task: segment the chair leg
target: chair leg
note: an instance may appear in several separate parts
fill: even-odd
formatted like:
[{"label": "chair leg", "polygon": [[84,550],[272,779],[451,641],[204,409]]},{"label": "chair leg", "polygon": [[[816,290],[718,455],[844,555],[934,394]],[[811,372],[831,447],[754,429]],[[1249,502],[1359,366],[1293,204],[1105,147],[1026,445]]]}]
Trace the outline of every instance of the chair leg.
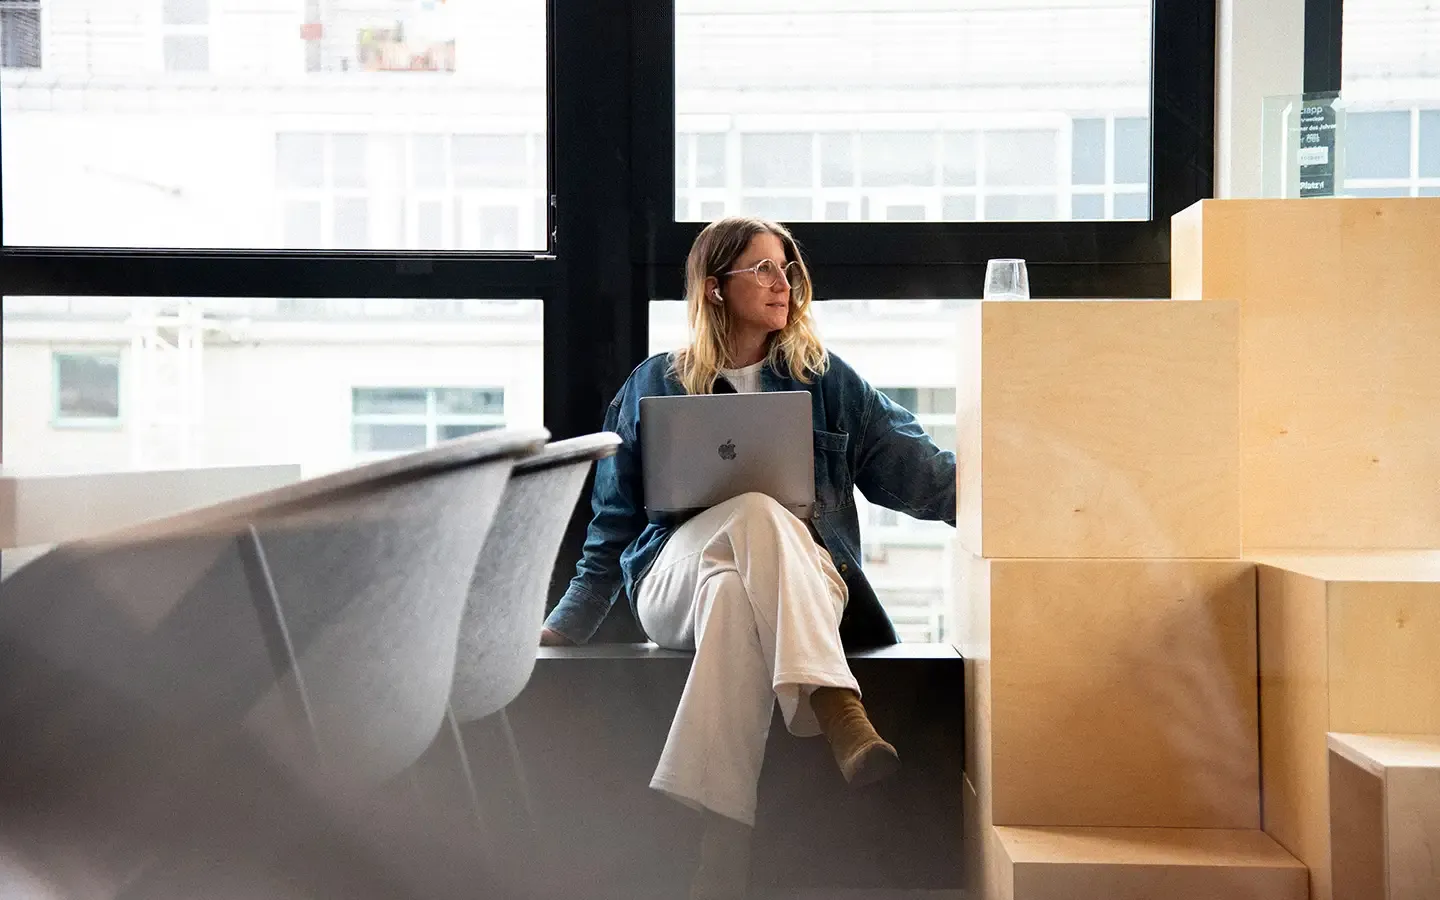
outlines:
[{"label": "chair leg", "polygon": [[511,773],[520,795],[525,817],[525,826],[531,834],[537,833],[538,821],[523,762],[515,735],[508,718],[507,710],[502,709],[495,716],[504,739],[511,766]]},{"label": "chair leg", "polygon": [[267,558],[257,530],[251,524],[237,539],[239,553],[255,610],[277,683],[283,683],[286,675],[293,673],[294,690],[286,697],[292,720],[307,731],[314,762],[319,770],[323,761],[318,732],[306,689]]}]

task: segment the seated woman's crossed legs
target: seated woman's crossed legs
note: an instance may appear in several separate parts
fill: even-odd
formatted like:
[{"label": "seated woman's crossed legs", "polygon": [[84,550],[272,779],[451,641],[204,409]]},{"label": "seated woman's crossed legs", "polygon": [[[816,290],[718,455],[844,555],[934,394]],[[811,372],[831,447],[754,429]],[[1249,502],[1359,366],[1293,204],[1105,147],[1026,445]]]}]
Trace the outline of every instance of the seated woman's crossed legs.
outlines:
[{"label": "seated woman's crossed legs", "polygon": [[899,762],[894,750],[874,732],[860,703],[858,686],[848,667],[838,631],[848,592],[828,552],[816,543],[806,525],[770,497],[748,493],[702,512],[678,528],[641,582],[637,598],[641,626],[662,647],[695,651],[694,662],[651,786],[688,805],[720,817],[706,836],[729,833],[736,844],[754,822],[757,788],[774,704],[778,701],[788,730],[800,737],[826,733],[845,778],[853,783],[867,783],[894,771]]}]

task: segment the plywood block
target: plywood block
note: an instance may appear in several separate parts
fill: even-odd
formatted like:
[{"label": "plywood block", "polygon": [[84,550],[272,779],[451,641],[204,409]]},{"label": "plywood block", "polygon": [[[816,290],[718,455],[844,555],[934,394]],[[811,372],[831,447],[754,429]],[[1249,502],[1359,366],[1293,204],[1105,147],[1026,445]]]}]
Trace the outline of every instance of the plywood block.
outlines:
[{"label": "plywood block", "polygon": [[1259,828],[1259,750],[1257,744],[1256,649],[1253,567],[1245,563],[1196,560],[984,560],[972,556],[964,560],[962,650],[973,669],[967,671],[967,769],[984,812],[1000,825],[1121,826]]},{"label": "plywood block", "polygon": [[965,548],[978,555],[993,558],[1236,558],[1240,548],[1238,474],[1238,309],[1232,304],[1155,301],[1079,301],[1071,302],[980,302],[962,314],[959,407],[959,529]]},{"label": "plywood block", "polygon": [[1440,736],[1330,734],[1330,760],[1330,801],[1334,900],[1429,900],[1440,895]]},{"label": "plywood block", "polygon": [[1311,868],[1314,900],[1331,899],[1330,776],[1326,732],[1440,733],[1440,569],[1435,552],[1408,554],[1260,557],[1258,568],[1261,733],[1264,829]]},{"label": "plywood block", "polygon": [[1158,829],[1140,828],[1033,828],[995,827],[1004,855],[1003,868],[1014,900],[1155,900],[1173,898],[1192,900],[1300,900],[1306,897],[1307,873],[1304,866],[1259,830]]},{"label": "plywood block", "polygon": [[1311,550],[1414,549],[1440,546],[1440,505],[1432,501],[1440,481],[1440,429],[1435,429],[1433,412],[1440,404],[1440,304],[1435,303],[1435,286],[1440,283],[1440,199],[1204,201],[1175,216],[1172,232],[1172,291],[1174,298],[1237,301],[1240,305],[1241,455],[1240,474],[1245,548],[1284,546]]}]

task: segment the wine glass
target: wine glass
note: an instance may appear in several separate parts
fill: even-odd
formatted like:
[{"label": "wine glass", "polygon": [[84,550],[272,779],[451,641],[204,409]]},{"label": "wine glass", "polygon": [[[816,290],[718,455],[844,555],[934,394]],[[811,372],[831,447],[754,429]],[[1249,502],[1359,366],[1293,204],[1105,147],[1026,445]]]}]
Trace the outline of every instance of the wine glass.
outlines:
[{"label": "wine glass", "polygon": [[1021,259],[990,259],[987,268],[984,295],[984,300],[1028,300],[1030,297],[1027,271],[1025,261]]}]

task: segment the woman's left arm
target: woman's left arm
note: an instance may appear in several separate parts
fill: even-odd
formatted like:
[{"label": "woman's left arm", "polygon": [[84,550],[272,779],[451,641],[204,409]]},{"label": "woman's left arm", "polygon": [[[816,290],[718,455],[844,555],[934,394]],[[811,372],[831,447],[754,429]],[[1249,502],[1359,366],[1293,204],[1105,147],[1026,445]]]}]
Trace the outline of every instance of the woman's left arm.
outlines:
[{"label": "woman's left arm", "polygon": [[855,484],[868,501],[919,519],[940,520],[955,525],[957,500],[956,458],[954,453],[938,448],[910,411],[890,400],[885,394],[864,382],[864,421],[857,449]]}]

